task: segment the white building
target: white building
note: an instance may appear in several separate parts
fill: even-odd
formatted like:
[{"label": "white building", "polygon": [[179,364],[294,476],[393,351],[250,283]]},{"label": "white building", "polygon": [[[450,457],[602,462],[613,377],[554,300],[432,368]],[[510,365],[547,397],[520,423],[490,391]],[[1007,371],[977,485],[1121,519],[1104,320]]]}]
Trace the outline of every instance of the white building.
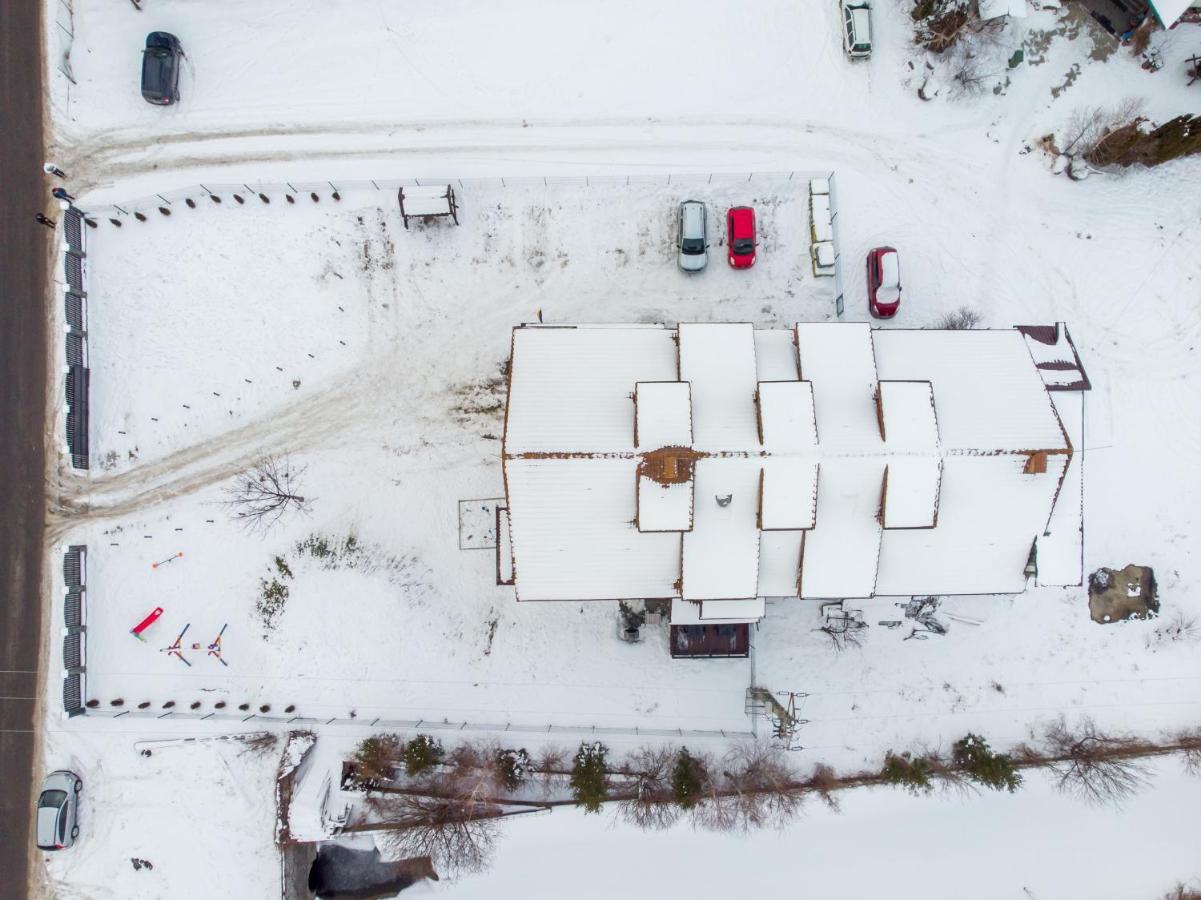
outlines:
[{"label": "white building", "polygon": [[[522,326],[514,328],[503,456],[508,528],[504,566],[520,600],[671,599],[671,624],[748,623],[763,617],[766,597],[855,598],[884,595],[1008,593],[1024,590],[1035,541],[1044,536],[1074,452],[1024,335],[1016,330],[873,330],[866,324],[804,323],[791,330],[754,330],[750,324],[683,324],[679,326]],[[1050,363],[1049,377],[1063,381],[1062,363]]]}]

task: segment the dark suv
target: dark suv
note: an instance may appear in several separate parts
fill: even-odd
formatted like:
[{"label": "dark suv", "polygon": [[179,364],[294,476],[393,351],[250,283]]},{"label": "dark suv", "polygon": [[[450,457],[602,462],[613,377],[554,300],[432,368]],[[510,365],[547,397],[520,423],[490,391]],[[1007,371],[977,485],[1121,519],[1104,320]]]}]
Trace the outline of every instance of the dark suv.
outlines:
[{"label": "dark suv", "polygon": [[183,53],[180,42],[174,35],[164,32],[151,32],[147,37],[143,57],[141,87],[142,96],[147,102],[157,105],[172,105],[179,100],[178,87],[180,64]]}]

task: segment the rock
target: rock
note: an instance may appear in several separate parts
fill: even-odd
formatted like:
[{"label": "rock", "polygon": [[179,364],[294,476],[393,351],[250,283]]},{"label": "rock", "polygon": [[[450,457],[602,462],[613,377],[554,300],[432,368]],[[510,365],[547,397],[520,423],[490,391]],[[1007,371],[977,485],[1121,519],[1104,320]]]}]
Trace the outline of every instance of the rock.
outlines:
[{"label": "rock", "polygon": [[1078,181],[1082,181],[1086,179],[1091,171],[1090,167],[1082,160],[1074,157],[1069,159],[1068,168],[1069,177],[1073,180]]}]

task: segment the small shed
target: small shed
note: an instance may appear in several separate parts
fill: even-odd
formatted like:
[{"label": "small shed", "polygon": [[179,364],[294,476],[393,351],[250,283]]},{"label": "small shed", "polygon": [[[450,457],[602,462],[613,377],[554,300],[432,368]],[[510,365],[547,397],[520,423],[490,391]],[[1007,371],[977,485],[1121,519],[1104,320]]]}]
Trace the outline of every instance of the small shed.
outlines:
[{"label": "small shed", "polygon": [[458,226],[456,197],[452,185],[442,186],[423,186],[401,187],[398,192],[399,205],[405,229],[409,228],[409,219],[414,218],[423,220],[440,217],[450,217]]}]

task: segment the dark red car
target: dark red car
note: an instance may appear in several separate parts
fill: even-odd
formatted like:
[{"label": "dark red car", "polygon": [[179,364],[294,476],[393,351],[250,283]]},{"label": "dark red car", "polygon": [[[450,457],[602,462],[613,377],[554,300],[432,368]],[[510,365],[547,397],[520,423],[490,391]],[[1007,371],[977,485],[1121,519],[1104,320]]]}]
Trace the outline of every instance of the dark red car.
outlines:
[{"label": "dark red car", "polygon": [[867,273],[869,308],[871,315],[878,318],[891,318],[898,311],[901,299],[901,284],[898,253],[894,248],[886,246],[872,249],[867,256]]},{"label": "dark red car", "polygon": [[729,209],[727,216],[728,261],[730,266],[737,269],[750,268],[756,261],[756,239],[754,210],[749,207],[740,206]]}]

